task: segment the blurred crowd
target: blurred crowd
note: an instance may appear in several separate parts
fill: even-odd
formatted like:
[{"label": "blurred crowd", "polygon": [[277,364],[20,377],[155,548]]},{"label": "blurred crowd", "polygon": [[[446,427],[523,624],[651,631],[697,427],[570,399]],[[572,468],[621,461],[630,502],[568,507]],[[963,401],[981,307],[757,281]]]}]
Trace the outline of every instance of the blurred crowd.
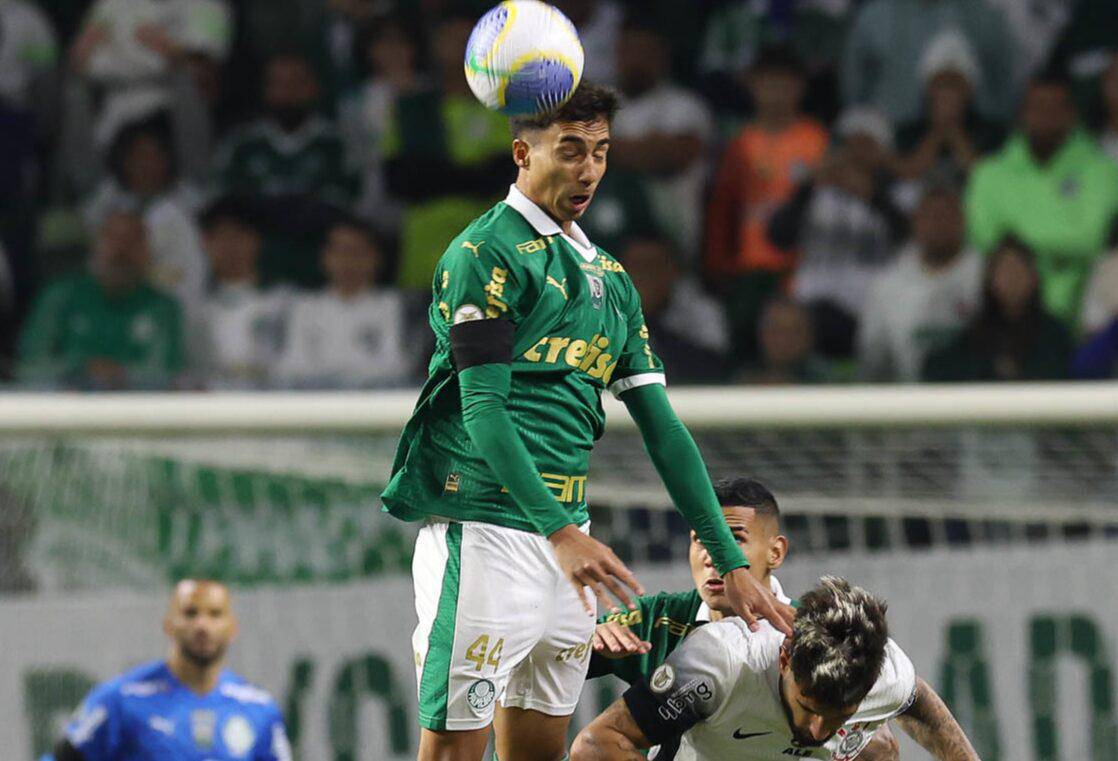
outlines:
[{"label": "blurred crowd", "polygon": [[[651,334],[672,382],[761,384],[1026,380],[1115,377],[1118,369],[1118,2],[1105,0],[553,0],[578,27],[586,52],[586,78],[614,86],[622,95],[606,176],[582,224],[590,238],[622,261],[641,293]],[[3,378],[22,387],[92,389],[381,388],[419,383],[429,352],[426,312],[433,267],[451,237],[504,194],[515,177],[507,121],[474,101],[462,72],[463,53],[473,22],[491,2],[440,0],[0,0],[0,354]]]}]

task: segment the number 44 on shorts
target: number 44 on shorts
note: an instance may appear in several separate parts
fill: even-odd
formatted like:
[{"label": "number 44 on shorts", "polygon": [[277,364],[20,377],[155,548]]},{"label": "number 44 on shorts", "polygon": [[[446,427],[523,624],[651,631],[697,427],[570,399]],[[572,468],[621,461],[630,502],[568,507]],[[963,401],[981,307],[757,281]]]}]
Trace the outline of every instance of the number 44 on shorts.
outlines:
[{"label": "number 44 on shorts", "polygon": [[497,640],[490,649],[489,645],[490,637],[484,633],[476,639],[468,648],[465,656],[466,660],[475,664],[477,671],[482,671],[484,666],[491,666],[495,671],[499,666],[504,642],[503,638]]}]

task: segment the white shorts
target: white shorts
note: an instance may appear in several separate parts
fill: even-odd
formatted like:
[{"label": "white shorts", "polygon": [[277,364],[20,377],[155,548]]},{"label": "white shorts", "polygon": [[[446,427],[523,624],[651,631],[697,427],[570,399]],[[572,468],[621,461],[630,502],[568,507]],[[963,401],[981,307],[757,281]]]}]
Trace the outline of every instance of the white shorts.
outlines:
[{"label": "white shorts", "polygon": [[417,673],[420,725],[431,730],[472,730],[490,725],[498,698],[503,706],[535,710],[555,717],[573,714],[588,668],[595,618],[585,612],[574,589],[561,572],[546,537],[485,523],[429,521],[418,534],[413,561],[413,575],[418,623],[412,638]]}]

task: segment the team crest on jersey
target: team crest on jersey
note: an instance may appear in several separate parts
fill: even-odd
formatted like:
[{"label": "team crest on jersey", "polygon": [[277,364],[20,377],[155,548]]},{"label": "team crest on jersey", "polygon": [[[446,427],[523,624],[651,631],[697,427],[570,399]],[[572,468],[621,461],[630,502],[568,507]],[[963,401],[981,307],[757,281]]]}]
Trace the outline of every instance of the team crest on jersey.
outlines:
[{"label": "team crest on jersey", "polygon": [[587,273],[586,277],[589,285],[592,305],[595,309],[602,309],[604,293],[604,283],[602,278]]},{"label": "team crest on jersey", "polygon": [[479,679],[472,684],[468,689],[467,694],[467,701],[469,705],[476,713],[480,713],[489,707],[493,702],[496,696],[496,692],[494,684],[490,680],[484,679]]},{"label": "team crest on jersey", "polygon": [[222,733],[222,738],[227,751],[235,757],[240,758],[247,756],[255,743],[256,737],[251,725],[245,717],[240,715],[234,715],[225,723]]},{"label": "team crest on jersey", "polygon": [[665,663],[656,669],[653,673],[649,683],[651,689],[654,693],[661,694],[668,691],[673,686],[675,679],[674,669],[669,664]]},{"label": "team crest on jersey", "polygon": [[484,314],[478,306],[471,304],[464,304],[455,311],[453,317],[453,324],[457,324],[465,322],[484,319]]},{"label": "team crest on jersey", "polygon": [[196,710],[191,712],[190,717],[191,733],[196,746],[202,749],[211,749],[214,743],[216,724],[216,714],[211,710]]},{"label": "team crest on jersey", "polygon": [[837,734],[840,739],[839,745],[832,755],[832,761],[852,761],[868,742],[869,738],[861,725],[856,725],[848,729],[840,729]]}]

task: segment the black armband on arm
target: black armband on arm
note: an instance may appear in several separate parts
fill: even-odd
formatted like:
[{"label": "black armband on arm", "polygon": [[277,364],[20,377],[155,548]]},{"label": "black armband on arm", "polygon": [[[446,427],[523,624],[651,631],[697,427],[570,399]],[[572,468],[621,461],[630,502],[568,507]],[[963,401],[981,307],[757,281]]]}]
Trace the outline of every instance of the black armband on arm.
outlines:
[{"label": "black armband on arm", "polygon": [[693,680],[680,688],[663,693],[654,692],[643,678],[627,690],[622,697],[636,724],[652,744],[658,745],[678,737],[705,718],[707,713],[702,709],[714,699],[713,686],[703,679]]},{"label": "black armband on arm", "polygon": [[511,362],[514,339],[514,324],[506,319],[479,319],[453,324],[448,332],[455,365],[459,371],[472,367],[487,364]]},{"label": "black armband on arm", "polygon": [[82,755],[66,738],[57,743],[53,751],[54,761],[86,761]]}]

